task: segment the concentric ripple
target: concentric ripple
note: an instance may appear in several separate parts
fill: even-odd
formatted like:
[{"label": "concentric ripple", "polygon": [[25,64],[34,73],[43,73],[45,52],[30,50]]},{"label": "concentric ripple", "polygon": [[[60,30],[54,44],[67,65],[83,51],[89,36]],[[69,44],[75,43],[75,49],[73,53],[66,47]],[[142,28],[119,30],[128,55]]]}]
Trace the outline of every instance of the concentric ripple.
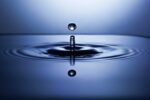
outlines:
[{"label": "concentric ripple", "polygon": [[102,59],[113,59],[124,58],[132,56],[137,52],[133,49],[125,47],[119,45],[103,44],[96,44],[92,43],[88,44],[76,44],[75,48],[72,50],[69,45],[69,42],[59,42],[61,43],[51,44],[47,44],[34,46],[22,47],[24,48],[10,50],[9,53],[10,53],[17,56],[26,57],[34,58],[47,59],[56,59],[65,60],[69,60],[72,55],[76,60],[85,60]]}]

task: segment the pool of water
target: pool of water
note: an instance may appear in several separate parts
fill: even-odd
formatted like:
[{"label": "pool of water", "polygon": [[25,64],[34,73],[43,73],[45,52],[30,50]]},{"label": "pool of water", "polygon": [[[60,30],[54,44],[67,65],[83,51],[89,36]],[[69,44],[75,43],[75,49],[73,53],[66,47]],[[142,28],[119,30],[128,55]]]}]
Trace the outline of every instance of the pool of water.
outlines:
[{"label": "pool of water", "polygon": [[150,38],[146,37],[133,36],[121,35],[76,35],[76,46],[73,51],[74,52],[70,51],[69,42],[69,35],[2,35],[0,38],[0,63],[1,75],[0,77],[2,98],[7,98],[47,98],[84,98],[82,99],[89,98],[93,99],[100,98],[106,99],[135,98],[149,98],[150,92],[150,60]]}]

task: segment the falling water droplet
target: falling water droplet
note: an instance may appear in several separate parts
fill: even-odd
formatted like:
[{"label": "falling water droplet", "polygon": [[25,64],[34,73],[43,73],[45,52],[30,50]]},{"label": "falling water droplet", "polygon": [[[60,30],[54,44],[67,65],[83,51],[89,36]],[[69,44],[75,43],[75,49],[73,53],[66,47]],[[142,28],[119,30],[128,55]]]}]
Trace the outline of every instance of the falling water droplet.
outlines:
[{"label": "falling water droplet", "polygon": [[72,31],[76,30],[77,27],[75,23],[72,23],[68,24],[68,28],[71,32]]},{"label": "falling water droplet", "polygon": [[69,70],[68,73],[69,76],[72,77],[76,76],[76,71],[72,69],[73,70]]}]

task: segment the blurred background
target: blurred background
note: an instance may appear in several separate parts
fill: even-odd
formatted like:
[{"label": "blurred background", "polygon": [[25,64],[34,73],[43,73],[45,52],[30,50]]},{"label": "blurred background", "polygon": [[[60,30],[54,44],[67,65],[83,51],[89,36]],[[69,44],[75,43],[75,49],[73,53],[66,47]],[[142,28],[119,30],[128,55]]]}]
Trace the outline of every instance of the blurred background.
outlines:
[{"label": "blurred background", "polygon": [[[150,0],[0,0],[0,34],[48,34],[52,35],[57,34],[85,34],[89,35],[94,34],[98,35],[101,34],[124,34],[133,35],[150,36]],[[76,31],[72,32],[71,32],[67,29],[67,25],[70,23],[76,23],[78,27]]]}]

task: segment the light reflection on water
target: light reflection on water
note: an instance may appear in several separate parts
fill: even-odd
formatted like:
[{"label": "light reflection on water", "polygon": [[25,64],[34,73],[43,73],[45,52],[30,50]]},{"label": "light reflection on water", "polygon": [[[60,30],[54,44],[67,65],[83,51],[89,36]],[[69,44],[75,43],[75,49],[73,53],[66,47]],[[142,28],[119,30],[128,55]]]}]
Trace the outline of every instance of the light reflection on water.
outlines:
[{"label": "light reflection on water", "polygon": [[[82,46],[87,46],[87,44],[98,45],[98,48],[105,47],[118,48],[122,50],[127,50],[132,51],[131,55],[122,58],[114,59],[88,59],[79,60],[83,58],[80,56],[75,58],[75,64],[70,65],[69,56],[61,57],[66,60],[60,60],[58,56],[54,59],[33,59],[34,57],[29,58],[27,57],[17,56],[6,51],[11,51],[26,48],[22,50],[25,50],[37,46],[45,46],[45,44],[52,44],[56,45],[56,43],[65,43],[65,47],[69,37],[66,35],[49,36],[35,35],[16,35],[14,36],[4,35],[0,37],[0,57],[0,63],[2,71],[1,82],[5,91],[3,91],[3,94],[11,97],[16,96],[25,97],[44,97],[53,98],[57,97],[62,98],[74,98],[72,97],[81,98],[116,98],[145,97],[149,97],[149,91],[150,87],[149,85],[150,81],[149,68],[150,64],[149,60],[150,56],[150,39],[148,38],[133,36],[106,35],[84,35],[76,35],[76,42],[79,44],[85,44]],[[109,55],[108,51],[105,53]],[[72,78],[69,76],[74,76]]]}]

